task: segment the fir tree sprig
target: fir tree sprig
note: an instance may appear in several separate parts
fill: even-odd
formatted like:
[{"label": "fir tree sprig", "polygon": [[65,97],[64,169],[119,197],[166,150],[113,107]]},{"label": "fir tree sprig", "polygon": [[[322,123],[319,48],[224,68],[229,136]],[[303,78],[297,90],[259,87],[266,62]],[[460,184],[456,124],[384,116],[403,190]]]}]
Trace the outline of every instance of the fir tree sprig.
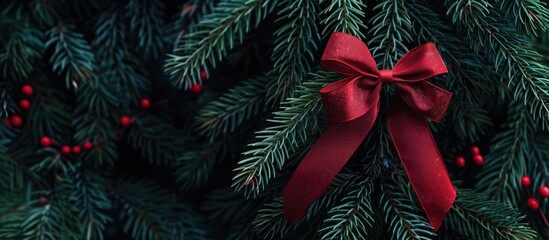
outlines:
[{"label": "fir tree sprig", "polygon": [[266,87],[271,78],[262,75],[244,80],[241,84],[230,89],[218,98],[205,105],[198,113],[195,119],[197,127],[196,131],[202,135],[206,136],[212,141],[217,138],[226,136],[232,133],[244,123],[269,109],[266,105]]},{"label": "fir tree sprig", "polygon": [[549,11],[546,5],[547,3],[542,1],[536,0],[510,0],[508,1],[496,1],[499,3],[499,7],[502,12],[504,17],[508,19],[513,19],[514,23],[520,33],[521,32],[537,36],[537,32],[544,31],[549,27]]},{"label": "fir tree sprig", "polygon": [[142,53],[145,59],[159,59],[163,51],[167,39],[165,38],[164,17],[164,3],[161,1],[147,0],[143,1],[137,0],[130,0],[125,8],[125,14],[129,21],[129,28],[132,33],[136,35],[134,39],[137,41],[137,47],[143,49]]},{"label": "fir tree sprig", "polygon": [[392,239],[412,239],[425,240],[432,239],[435,235],[431,226],[425,217],[420,214],[422,211],[418,206],[420,205],[412,199],[414,197],[410,194],[411,190],[410,183],[398,176],[394,176],[395,179],[386,181],[381,188],[380,207],[385,217],[385,221],[390,229],[388,231]]},{"label": "fir tree sprig", "polygon": [[490,151],[486,157],[485,164],[479,177],[477,185],[477,189],[486,193],[492,199],[507,203],[513,206],[518,206],[522,195],[520,183],[520,178],[528,173],[528,166],[533,157],[535,147],[534,143],[537,129],[537,125],[532,118],[527,112],[522,104],[513,99],[508,108],[508,120],[503,126],[503,130],[494,137]]},{"label": "fir tree sprig", "polygon": [[17,80],[21,80],[27,78],[34,69],[35,60],[39,59],[42,57],[44,46],[42,32],[33,26],[28,18],[11,18],[2,14],[0,17],[0,43],[3,47],[0,48],[0,70],[4,79],[11,78]]},{"label": "fir tree sprig", "polygon": [[366,5],[362,0],[341,0],[326,2],[326,0],[321,0],[319,4],[321,5],[326,4],[326,8],[323,9],[321,13],[321,24],[326,25],[322,31],[323,39],[327,39],[332,33],[338,31],[347,33],[365,40],[365,32],[367,28],[366,24],[363,21],[365,15]]},{"label": "fir tree sprig", "polygon": [[372,204],[372,200],[371,196],[373,191],[373,184],[369,179],[365,179],[365,182],[356,184],[354,189],[348,192],[346,197],[343,198],[337,206],[333,208],[327,213],[328,217],[324,221],[324,226],[322,230],[322,239],[364,239],[371,234],[368,231],[375,225],[374,220],[375,213]]},{"label": "fir tree sprig", "polygon": [[444,224],[448,228],[466,235],[468,239],[479,240],[489,239],[500,240],[521,240],[536,239],[536,233],[521,220],[525,217],[520,215],[517,211],[506,204],[494,201],[490,201],[486,195],[462,189],[458,191],[456,200],[446,217]]},{"label": "fir tree sprig", "polygon": [[281,24],[279,28],[275,29],[274,36],[274,48],[271,58],[274,65],[273,69],[269,72],[269,76],[273,77],[273,83],[269,85],[268,96],[269,100],[276,104],[281,101],[289,97],[296,97],[295,90],[300,85],[314,65],[317,58],[317,51],[320,39],[317,26],[318,18],[318,9],[317,2],[312,0],[295,1],[291,0],[282,0],[277,2],[277,9],[279,9],[275,23]]},{"label": "fir tree sprig", "polygon": [[454,23],[466,30],[465,32],[470,45],[477,53],[485,52],[489,60],[493,62],[496,71],[502,72],[503,82],[512,92],[515,99],[520,99],[523,104],[528,106],[528,110],[536,120],[540,120],[546,124],[549,117],[549,75],[549,67],[539,63],[540,55],[534,50],[532,45],[526,37],[516,34],[516,30],[509,21],[498,16],[493,7],[489,2],[483,1],[461,1],[446,1],[447,13]]},{"label": "fir tree sprig", "polygon": [[386,0],[378,3],[373,9],[377,13],[369,20],[372,27],[369,31],[369,35],[374,36],[369,39],[368,44],[373,56],[377,62],[379,69],[385,69],[392,68],[399,58],[408,51],[406,44],[412,41],[411,33],[412,31],[412,25],[409,11],[406,7],[405,1],[399,0]]},{"label": "fir tree sprig", "polygon": [[159,188],[149,181],[140,180],[138,181],[134,180],[120,179],[111,189],[111,195],[114,200],[115,206],[119,219],[124,222],[123,230],[137,240],[146,239],[157,239],[161,240],[178,239],[204,239],[202,227],[201,218],[195,215],[191,210],[186,208],[176,199],[174,194],[164,189]]},{"label": "fir tree sprig", "polygon": [[234,170],[238,172],[233,179],[233,185],[238,190],[242,190],[248,195],[255,196],[265,188],[271,178],[275,176],[277,171],[281,169],[290,154],[298,143],[303,143],[308,137],[314,129],[318,128],[318,116],[321,109],[320,96],[318,92],[321,87],[337,79],[336,74],[324,72],[320,72],[312,75],[313,81],[305,83],[300,98],[290,98],[283,105],[282,110],[274,113],[274,117],[268,121],[273,125],[255,133],[257,142],[249,144],[250,149],[243,153],[244,157],[238,164],[239,166]]},{"label": "fir tree sprig", "polygon": [[47,33],[48,40],[45,44],[45,48],[53,48],[54,53],[50,56],[50,62],[53,66],[53,70],[65,77],[65,82],[67,89],[71,86],[78,88],[79,84],[93,84],[93,73],[96,68],[94,56],[89,45],[82,34],[75,31],[75,26],[68,24],[59,23],[59,25],[50,29]]},{"label": "fir tree sprig", "polygon": [[267,14],[271,12],[274,6],[273,1],[267,0],[230,0],[221,3],[213,9],[211,13],[204,16],[195,26],[194,31],[186,35],[181,39],[180,43],[166,61],[165,65],[166,71],[171,75],[176,76],[173,82],[177,87],[188,89],[194,84],[201,83],[200,70],[202,69],[208,72],[211,67],[215,67],[218,62],[221,61],[234,46],[243,42],[245,34],[253,28],[257,27],[261,21],[266,18]]},{"label": "fir tree sprig", "polygon": [[73,187],[71,190],[71,199],[78,210],[77,210],[81,225],[77,226],[82,230],[82,234],[88,239],[102,239],[107,223],[113,221],[109,213],[112,208],[108,193],[106,190],[107,183],[104,177],[97,173],[97,169],[87,165],[84,163],[77,163],[73,171],[68,174],[68,180]]}]

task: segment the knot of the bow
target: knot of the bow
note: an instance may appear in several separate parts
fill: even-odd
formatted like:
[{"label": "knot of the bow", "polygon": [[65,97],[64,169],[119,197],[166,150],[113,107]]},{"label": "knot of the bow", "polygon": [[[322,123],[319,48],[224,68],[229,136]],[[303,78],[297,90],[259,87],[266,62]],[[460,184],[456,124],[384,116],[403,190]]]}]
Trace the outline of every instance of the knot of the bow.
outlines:
[{"label": "knot of the bow", "polygon": [[383,69],[379,71],[379,78],[381,82],[385,84],[389,84],[393,82],[394,80],[393,75],[393,71],[390,69]]}]

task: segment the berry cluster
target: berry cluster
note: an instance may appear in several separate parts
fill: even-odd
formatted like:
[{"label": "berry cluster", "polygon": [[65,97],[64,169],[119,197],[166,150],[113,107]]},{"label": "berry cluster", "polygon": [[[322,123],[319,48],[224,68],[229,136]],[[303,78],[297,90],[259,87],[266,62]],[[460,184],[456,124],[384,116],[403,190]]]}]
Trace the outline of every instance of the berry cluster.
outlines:
[{"label": "berry cluster", "polygon": [[[526,205],[530,210],[534,211],[538,210],[540,205],[539,201],[535,198],[533,197],[528,188],[530,187],[532,183],[530,177],[528,176],[522,176],[520,181],[522,186],[527,189],[528,192],[530,196],[527,201]],[[549,198],[549,187],[545,186],[540,186],[538,189],[538,193],[539,197],[544,198]]]},{"label": "berry cluster", "polygon": [[[60,147],[59,152],[64,155],[68,155],[72,153],[72,154],[77,155],[81,153],[82,149],[87,150],[91,150],[94,146],[92,142],[87,141],[82,144],[82,146],[76,145],[74,146],[64,145]],[[40,140],[40,145],[45,148],[47,148],[53,146],[59,146],[59,144],[53,141],[50,137],[46,136],[42,136]]]},{"label": "berry cluster", "polygon": [[[480,153],[480,149],[476,146],[472,146],[470,150],[472,155],[473,155],[473,163],[477,166],[482,166],[484,163],[484,158],[482,154]],[[466,159],[462,156],[458,156],[455,160],[455,164],[458,168],[462,168],[465,167],[466,163]]]},{"label": "berry cluster", "polygon": [[[25,98],[21,99],[18,104],[20,109],[23,111],[27,111],[29,110],[31,106],[31,102],[28,98],[32,96],[34,92],[34,90],[31,86],[27,84],[22,86],[21,91]],[[23,123],[23,118],[18,114],[14,114],[5,120],[5,124],[9,126],[14,128],[18,128],[22,127]]]}]

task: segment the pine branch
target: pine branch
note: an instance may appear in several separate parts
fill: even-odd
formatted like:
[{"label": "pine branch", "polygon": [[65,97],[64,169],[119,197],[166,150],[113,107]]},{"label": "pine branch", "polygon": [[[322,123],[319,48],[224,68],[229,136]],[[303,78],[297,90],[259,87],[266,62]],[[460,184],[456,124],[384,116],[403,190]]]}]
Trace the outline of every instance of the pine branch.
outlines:
[{"label": "pine branch", "polygon": [[359,0],[339,0],[326,3],[327,0],[321,0],[319,5],[327,4],[325,9],[322,10],[321,15],[325,17],[321,20],[321,24],[325,25],[325,27],[322,31],[323,39],[327,39],[331,33],[338,31],[339,32],[344,32],[360,38],[364,40],[366,37],[363,32],[368,28],[363,21],[365,14],[366,4]]},{"label": "pine branch", "polygon": [[176,181],[182,189],[194,189],[204,185],[210,178],[211,173],[214,166],[217,161],[216,153],[217,153],[219,147],[211,149],[211,145],[206,145],[210,147],[196,150],[191,150],[184,153],[180,156],[176,158],[174,162]]},{"label": "pine branch", "polygon": [[399,179],[398,182],[399,186],[391,182],[387,182],[382,185],[381,192],[380,207],[385,217],[385,221],[388,225],[389,229],[389,233],[393,239],[403,240],[406,239],[411,239],[418,240],[422,239],[426,240],[431,239],[435,236],[432,228],[426,218],[419,214],[422,212],[417,203],[413,202],[408,190],[402,189],[403,185],[407,185],[406,180]]},{"label": "pine branch", "polygon": [[503,130],[494,137],[492,146],[490,152],[486,157],[485,164],[477,184],[477,189],[483,191],[492,199],[508,203],[513,206],[518,206],[522,195],[521,193],[520,178],[528,173],[528,167],[533,156],[535,135],[537,131],[536,125],[533,119],[525,110],[523,105],[515,100],[511,102],[509,106],[508,120],[503,127]]},{"label": "pine branch", "polygon": [[166,120],[155,117],[151,115],[142,115],[137,118],[127,133],[127,141],[136,149],[140,149],[142,156],[148,159],[151,164],[166,165],[170,165],[175,161],[176,157],[184,151],[189,140],[185,133],[166,122]]},{"label": "pine branch", "polygon": [[466,190],[459,190],[457,196],[457,198],[450,211],[445,218],[444,225],[451,229],[466,235],[468,239],[481,240],[487,239],[502,240],[521,240],[536,239],[536,233],[524,223],[519,222],[525,217],[519,214],[516,210],[505,204],[494,201],[490,201],[486,195]]},{"label": "pine branch", "polygon": [[70,120],[72,117],[72,113],[67,96],[66,91],[60,83],[52,83],[48,80],[54,76],[43,74],[38,74],[34,76],[33,87],[35,92],[35,96],[28,115],[33,117],[32,121],[28,121],[33,135],[36,140],[43,136],[57,137],[54,135],[56,134],[70,130]]},{"label": "pine branch", "polygon": [[538,0],[510,0],[508,1],[498,1],[500,9],[503,13],[503,16],[508,19],[513,19],[515,25],[519,31],[531,35],[537,36],[537,32],[544,31],[549,27],[549,11],[546,7],[547,3],[545,2],[541,2]]},{"label": "pine branch", "polygon": [[137,0],[130,0],[125,8],[126,18],[130,19],[129,29],[136,35],[137,45],[138,49],[143,49],[143,54],[146,59],[158,59],[164,51],[165,41],[164,37],[165,33],[163,15],[165,6],[162,1],[147,0],[143,1]]},{"label": "pine branch", "polygon": [[256,117],[260,114],[266,111],[265,101],[266,95],[266,85],[271,79],[264,76],[261,76],[245,80],[241,84],[232,88],[217,99],[205,105],[198,113],[195,120],[199,134],[207,136],[210,140],[210,142],[219,137],[224,137],[232,133],[243,124]]},{"label": "pine branch", "polygon": [[373,189],[373,183],[367,178],[364,183],[354,185],[355,189],[351,190],[347,194],[336,207],[332,208],[328,213],[328,218],[324,220],[325,227],[321,230],[323,233],[322,239],[365,239],[369,235],[368,230],[372,228],[375,224],[374,216],[375,214],[371,204],[371,196]]},{"label": "pine branch", "polygon": [[277,171],[281,169],[289,155],[297,145],[307,140],[312,131],[318,128],[318,117],[321,110],[320,96],[318,92],[321,87],[334,80],[336,75],[324,72],[319,73],[311,76],[314,80],[305,84],[299,98],[290,98],[287,102],[283,104],[282,110],[274,113],[274,117],[268,121],[272,123],[272,125],[255,133],[257,142],[249,144],[250,150],[243,153],[244,157],[238,164],[239,166],[234,170],[238,172],[233,179],[233,184],[239,191],[242,190],[248,195],[258,195],[265,187],[271,178],[275,176]]},{"label": "pine branch", "polygon": [[378,11],[370,20],[372,27],[368,33],[373,36],[368,42],[368,46],[371,48],[372,56],[377,60],[378,66],[384,69],[391,68],[398,60],[398,59],[408,51],[406,44],[412,41],[411,33],[412,31],[412,25],[409,12],[403,0],[383,0],[373,8],[374,11]]},{"label": "pine branch", "polygon": [[427,41],[433,41],[436,45],[448,68],[449,73],[443,84],[449,87],[454,94],[463,104],[472,102],[477,105],[481,105],[489,99],[492,94],[489,85],[491,85],[489,81],[493,79],[494,72],[490,69],[483,68],[487,63],[483,57],[471,51],[466,42],[451,29],[448,24],[440,20],[441,17],[421,1],[417,1],[412,4],[406,4],[414,24],[413,33],[418,37],[418,43],[423,43]]},{"label": "pine branch", "polygon": [[82,224],[78,227],[83,231],[83,235],[90,239],[102,238],[107,223],[112,221],[109,211],[111,208],[111,203],[105,188],[106,184],[105,179],[94,171],[98,171],[98,169],[93,169],[81,163],[77,163],[74,171],[68,174],[70,184],[73,188],[70,196],[78,210],[78,215]]},{"label": "pine branch", "polygon": [[71,25],[65,25],[60,22],[59,26],[53,28],[47,32],[48,41],[44,44],[46,48],[53,48],[54,53],[50,56],[50,63],[53,64],[53,70],[65,76],[65,81],[67,88],[71,85],[78,89],[81,80],[87,84],[93,84],[93,78],[92,74],[96,68],[95,63],[94,56],[89,45],[84,38],[83,34],[74,31],[75,27]]},{"label": "pine branch", "polygon": [[503,82],[513,93],[514,98],[518,100],[528,107],[529,111],[536,120],[541,120],[546,126],[549,115],[549,79],[545,76],[549,76],[549,67],[539,63],[540,55],[533,49],[532,45],[528,39],[516,33],[515,28],[505,19],[500,18],[495,14],[492,5],[485,1],[446,1],[446,6],[453,23],[467,30],[466,34],[471,46],[477,53],[486,51],[488,57],[494,64],[496,71],[501,72],[507,82]]},{"label": "pine branch", "polygon": [[[150,88],[150,84],[146,78],[143,64],[129,46],[128,28],[125,23],[122,15],[119,11],[120,5],[114,4],[109,10],[100,15],[95,25],[96,40],[92,43],[98,50],[97,56],[100,56],[99,67],[102,72],[100,77],[105,78],[109,82],[117,82],[116,88],[112,91],[117,93],[118,98],[124,107],[128,107],[130,101],[136,99],[141,99]],[[138,27],[139,23],[135,23],[134,27]],[[143,54],[152,54],[145,51]]]},{"label": "pine branch", "polygon": [[137,240],[144,239],[157,239],[161,240],[176,239],[201,239],[204,237],[196,234],[202,233],[200,221],[190,210],[183,207],[172,193],[164,189],[159,189],[150,182],[144,181],[120,180],[114,187],[111,193],[114,199],[120,220],[124,223],[123,230]]},{"label": "pine branch", "polygon": [[1,76],[5,79],[9,77],[19,80],[28,78],[34,69],[35,60],[42,58],[44,45],[41,32],[29,23],[29,19],[20,19],[8,17],[9,16],[0,15],[0,47],[0,70],[3,72]]},{"label": "pine branch", "polygon": [[213,191],[206,196],[207,200],[202,207],[202,209],[208,212],[208,219],[212,222],[217,222],[225,224],[232,224],[241,223],[250,224],[245,220],[251,220],[250,217],[254,215],[259,205],[263,199],[255,200],[249,200],[245,199],[242,193],[234,192],[234,190],[228,188]]},{"label": "pine branch", "polygon": [[35,204],[26,211],[25,215],[25,220],[21,224],[22,228],[22,232],[21,239],[24,240],[35,240],[35,239],[52,240],[62,239],[63,237],[62,229],[63,219],[63,213],[60,207],[52,204],[47,204],[42,206]]},{"label": "pine branch", "polygon": [[227,55],[228,51],[244,41],[244,36],[253,28],[257,27],[261,21],[266,18],[267,14],[271,12],[273,8],[273,3],[269,0],[229,0],[221,3],[213,9],[212,13],[206,15],[202,17],[201,21],[196,24],[194,32],[188,34],[181,39],[180,44],[175,49],[173,54],[170,54],[164,65],[166,71],[171,75],[177,75],[173,83],[178,87],[188,89],[194,84],[201,83],[200,70],[203,69],[208,73],[209,68],[213,67]]},{"label": "pine branch", "polygon": [[275,29],[274,36],[274,49],[271,58],[274,64],[273,68],[268,74],[274,77],[273,82],[269,87],[267,95],[270,102],[276,104],[289,97],[296,97],[295,90],[301,84],[316,61],[317,57],[317,51],[320,40],[317,27],[318,15],[318,7],[316,1],[310,0],[297,1],[289,0],[281,0],[277,2],[278,13],[275,22],[280,24],[280,27]]}]

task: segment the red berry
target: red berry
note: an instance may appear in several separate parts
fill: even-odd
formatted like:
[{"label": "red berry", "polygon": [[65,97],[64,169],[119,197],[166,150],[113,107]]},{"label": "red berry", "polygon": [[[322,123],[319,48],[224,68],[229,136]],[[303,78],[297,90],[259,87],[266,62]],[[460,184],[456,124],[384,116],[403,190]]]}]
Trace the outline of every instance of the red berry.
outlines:
[{"label": "red berry", "polygon": [[530,180],[529,176],[522,176],[521,179],[521,185],[526,188],[530,186],[531,184],[531,178]]},{"label": "red berry", "polygon": [[126,128],[130,126],[132,123],[132,119],[130,117],[126,116],[122,116],[120,119],[120,123],[122,127]]},{"label": "red berry", "polygon": [[536,199],[532,197],[530,197],[527,201],[526,206],[527,204],[527,206],[530,210],[534,211],[538,210],[539,206],[539,201]]},{"label": "red berry", "polygon": [[47,197],[43,197],[43,196],[38,199],[39,204],[44,205],[48,204],[49,203],[49,199]]},{"label": "red berry", "polygon": [[538,189],[539,196],[543,198],[549,198],[549,187],[545,186],[543,186]]},{"label": "red berry", "polygon": [[206,80],[208,77],[207,72],[205,70],[201,70],[200,72],[200,76],[202,80]]},{"label": "red berry", "polygon": [[73,146],[72,151],[73,154],[77,154],[81,153],[81,148],[78,146]]},{"label": "red berry", "polygon": [[61,147],[61,153],[65,155],[67,155],[71,153],[71,148],[69,146],[65,145]]},{"label": "red berry", "polygon": [[26,99],[24,99],[20,101],[19,104],[20,108],[25,111],[29,110],[31,105],[30,101]]},{"label": "red berry", "polygon": [[19,128],[21,127],[23,123],[23,118],[22,120],[21,116],[17,115],[13,115],[12,117],[11,115],[9,122],[12,127]]},{"label": "red berry", "polygon": [[194,84],[191,88],[191,91],[196,94],[200,94],[201,93],[203,89],[202,85],[198,84]]},{"label": "red berry", "polygon": [[472,146],[471,149],[471,153],[474,155],[480,155],[480,149],[476,146]]},{"label": "red berry", "polygon": [[140,103],[141,108],[146,110],[150,108],[151,107],[151,103],[149,99],[145,98],[141,100]]},{"label": "red berry", "polygon": [[31,86],[27,84],[23,86],[22,86],[21,90],[24,95],[27,96],[32,96],[33,94],[33,90],[32,86]]},{"label": "red berry", "polygon": [[93,144],[90,142],[86,142],[83,144],[83,148],[86,150],[91,150],[93,148]]},{"label": "red berry", "polygon": [[51,138],[50,138],[46,136],[42,136],[40,140],[40,144],[41,146],[47,148],[45,147],[50,147],[52,145],[52,141]]},{"label": "red berry", "polygon": [[474,164],[478,166],[479,166],[483,165],[484,161],[484,159],[482,155],[478,154],[476,155],[474,155],[473,160]]},{"label": "red berry", "polygon": [[465,166],[466,162],[464,157],[460,156],[456,158],[455,163],[458,168],[463,168]]}]

